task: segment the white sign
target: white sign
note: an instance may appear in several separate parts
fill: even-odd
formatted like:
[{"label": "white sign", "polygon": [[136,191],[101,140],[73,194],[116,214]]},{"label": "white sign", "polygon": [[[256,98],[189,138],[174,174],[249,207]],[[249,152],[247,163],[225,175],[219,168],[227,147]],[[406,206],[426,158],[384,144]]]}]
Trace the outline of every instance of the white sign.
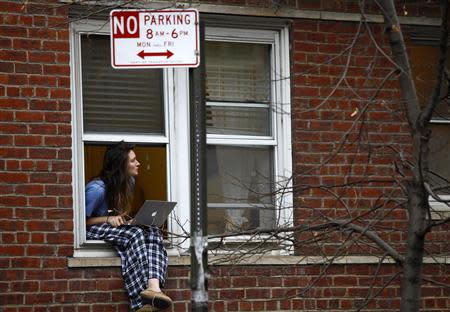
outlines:
[{"label": "white sign", "polygon": [[198,11],[194,9],[178,10],[159,10],[154,11],[138,10],[113,10],[110,15],[111,19],[111,60],[113,68],[143,68],[182,67],[198,67],[200,58],[199,53],[199,28]]}]

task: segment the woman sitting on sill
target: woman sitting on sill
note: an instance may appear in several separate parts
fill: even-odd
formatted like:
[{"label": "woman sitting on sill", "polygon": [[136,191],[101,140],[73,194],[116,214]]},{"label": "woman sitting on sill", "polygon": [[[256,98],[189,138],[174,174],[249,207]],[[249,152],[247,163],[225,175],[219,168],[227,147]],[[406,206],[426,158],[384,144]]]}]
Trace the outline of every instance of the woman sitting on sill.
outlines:
[{"label": "woman sitting on sill", "polygon": [[[130,299],[132,311],[144,312],[157,311],[168,308],[172,305],[172,300],[161,291],[160,287],[164,285],[168,261],[167,254],[163,244],[163,238],[158,227],[141,227],[127,224],[125,218],[130,210],[135,182],[135,178],[138,174],[139,163],[133,150],[133,146],[122,141],[108,148],[104,156],[103,167],[99,175],[88,183],[85,190],[86,210],[87,239],[104,240],[112,244],[120,255],[121,261],[121,268],[126,290]],[[108,210],[113,212],[108,214]]]}]

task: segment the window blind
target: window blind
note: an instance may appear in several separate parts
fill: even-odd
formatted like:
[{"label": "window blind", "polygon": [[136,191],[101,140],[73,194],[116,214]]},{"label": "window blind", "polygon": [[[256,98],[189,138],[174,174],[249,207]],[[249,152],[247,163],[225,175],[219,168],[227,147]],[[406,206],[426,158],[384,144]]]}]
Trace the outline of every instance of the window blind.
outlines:
[{"label": "window blind", "polygon": [[210,101],[218,101],[270,103],[270,46],[261,44],[235,43],[213,42],[206,42],[206,87],[207,99]]},{"label": "window blind", "polygon": [[82,68],[82,91],[84,132],[131,133],[156,133],[160,134],[164,132],[163,78],[162,69],[147,69],[143,70],[129,69],[115,69],[111,67],[110,52],[110,41],[109,36],[95,35],[82,35],[81,40]]}]

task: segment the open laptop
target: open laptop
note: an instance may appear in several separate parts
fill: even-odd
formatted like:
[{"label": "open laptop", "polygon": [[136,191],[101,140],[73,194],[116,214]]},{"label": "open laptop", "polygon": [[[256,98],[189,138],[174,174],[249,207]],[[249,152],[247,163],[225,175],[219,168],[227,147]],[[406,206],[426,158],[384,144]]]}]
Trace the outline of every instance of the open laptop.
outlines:
[{"label": "open laptop", "polygon": [[175,202],[162,201],[152,200],[146,200],[142,205],[132,221],[131,220],[131,224],[136,225],[156,226],[158,227],[162,226],[177,203]]}]

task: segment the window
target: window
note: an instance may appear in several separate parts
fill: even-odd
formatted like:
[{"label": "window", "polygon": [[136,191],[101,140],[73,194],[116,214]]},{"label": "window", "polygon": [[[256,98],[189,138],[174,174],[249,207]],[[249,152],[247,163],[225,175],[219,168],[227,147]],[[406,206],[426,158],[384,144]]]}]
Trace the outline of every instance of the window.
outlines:
[{"label": "window", "polygon": [[259,228],[273,228],[277,225],[274,204],[274,163],[276,140],[275,114],[272,85],[272,42],[262,43],[220,41],[213,36],[206,42],[206,87],[207,109],[207,129],[208,145],[207,152],[208,166],[207,170],[208,200],[208,234],[215,234]]},{"label": "window", "polygon": [[285,106],[287,90],[283,90],[285,69],[281,69],[282,64],[279,33],[271,31],[255,31],[248,33],[235,29],[209,28],[206,35],[205,56],[206,60],[207,150],[208,234],[220,234],[260,228],[271,228],[289,222],[289,214],[279,214],[285,210],[275,209],[280,202],[284,204],[291,202],[290,195],[285,198],[275,196],[275,192],[290,176],[290,154],[290,128],[290,120],[289,107]]},{"label": "window", "polygon": [[[432,118],[431,123],[432,136],[430,142],[430,169],[433,173],[431,176],[431,182],[439,195],[446,199],[450,199],[450,158],[450,106],[447,98],[439,103]],[[430,100],[432,90],[434,89],[436,83],[437,65],[439,54],[438,40],[439,30],[428,27],[424,28],[417,28],[413,34],[413,44],[411,48],[411,58],[412,70],[419,99],[422,106],[427,105]],[[438,202],[431,198],[430,200],[433,210],[433,218],[440,218],[450,213],[450,210],[447,205]],[[448,85],[444,83],[441,94],[443,98],[448,91]]]},{"label": "window", "polygon": [[[207,141],[208,229],[210,233],[223,233],[242,229],[267,228],[291,222],[291,194],[284,196],[275,195],[278,188],[289,186],[291,171],[290,113],[288,33],[284,26],[269,30],[237,29],[207,26],[205,47],[207,96]],[[159,199],[177,201],[177,206],[167,225],[170,232],[179,233],[189,229],[190,195],[185,190],[190,188],[189,153],[189,71],[185,68],[153,69],[113,69],[110,64],[109,27],[103,21],[72,24],[71,40],[73,107],[74,198],[76,249],[75,256],[113,255],[105,242],[85,240],[84,186],[100,169],[105,148],[108,143],[123,140],[134,143],[141,168],[137,181],[134,207],[138,208],[144,199]],[[168,237],[174,245],[187,249],[190,242]]]}]

